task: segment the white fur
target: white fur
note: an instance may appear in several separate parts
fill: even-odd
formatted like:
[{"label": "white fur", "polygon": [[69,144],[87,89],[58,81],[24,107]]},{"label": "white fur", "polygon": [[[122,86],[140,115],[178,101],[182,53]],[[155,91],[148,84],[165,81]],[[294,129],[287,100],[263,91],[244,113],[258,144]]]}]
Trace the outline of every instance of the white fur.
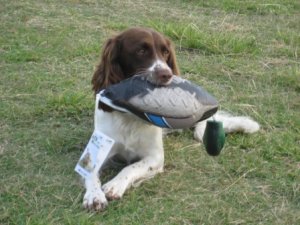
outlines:
[{"label": "white fur", "polygon": [[108,204],[106,198],[113,199],[117,199],[121,198],[126,190],[132,185],[152,177],[156,174],[163,171],[164,157],[162,137],[162,129],[146,123],[134,116],[127,113],[123,113],[115,111],[110,113],[98,110],[98,96],[96,99],[95,122],[95,129],[104,133],[115,140],[116,142],[108,157],[109,158],[117,154],[118,154],[125,158],[129,162],[137,157],[141,160],[122,169],[118,175],[110,181],[101,187],[101,182],[96,174],[85,180],[86,192],[83,203],[84,207],[88,209],[101,210]]},{"label": "white fur", "polygon": [[[221,111],[216,113],[213,117],[209,118],[208,120],[214,120],[222,122],[226,134],[227,133],[239,132],[248,133],[253,133],[258,131],[260,127],[259,124],[252,119],[248,117],[242,116],[233,116],[226,112]],[[202,140],[206,126],[206,122],[207,120],[200,122],[195,126],[194,137],[197,140],[202,142]]]},{"label": "white fur", "polygon": [[[118,153],[129,162],[138,156],[140,160],[123,168],[119,174],[101,187],[101,183],[97,173],[85,180],[86,192],[84,196],[83,204],[85,208],[98,211],[102,210],[106,207],[108,203],[107,199],[117,199],[121,198],[126,190],[133,185],[151,177],[163,171],[164,155],[162,137],[162,129],[151,125],[128,113],[123,113],[115,111],[111,113],[104,112],[98,109],[98,103],[99,97],[98,94],[96,99],[95,122],[95,129],[100,131],[113,138],[116,142],[108,157],[110,158]],[[224,129],[226,133],[237,132],[253,133],[259,130],[259,124],[248,117],[235,117],[223,112],[218,112],[214,117],[215,120],[223,122]],[[202,121],[196,125],[194,135],[197,140],[202,141],[202,139],[206,125],[206,121]]]},{"label": "white fur", "polygon": [[148,68],[148,71],[152,72],[156,70],[155,69],[159,68],[162,69],[166,69],[170,71],[171,72],[172,72],[171,68],[164,62],[162,60],[158,59]]},{"label": "white fur", "polygon": [[105,195],[101,188],[101,184],[99,179],[98,176],[98,172],[97,172],[93,174],[87,179],[85,179],[85,182],[86,192],[84,196],[83,203],[83,205],[86,209],[100,211],[104,209],[107,205],[108,203],[106,199]]}]

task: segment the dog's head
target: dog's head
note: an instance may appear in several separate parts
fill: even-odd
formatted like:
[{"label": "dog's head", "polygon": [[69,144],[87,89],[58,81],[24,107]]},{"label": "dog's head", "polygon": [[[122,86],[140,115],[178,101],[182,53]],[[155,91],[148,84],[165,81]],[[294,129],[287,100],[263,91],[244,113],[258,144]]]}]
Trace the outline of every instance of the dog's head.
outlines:
[{"label": "dog's head", "polygon": [[150,72],[147,78],[150,82],[160,85],[167,85],[171,80],[173,75],[179,75],[179,71],[177,66],[175,54],[173,46],[170,40],[165,37],[161,34],[151,29],[145,28],[131,28],[108,40],[105,45],[102,54],[100,63],[97,67],[92,79],[93,90],[97,93],[101,90],[109,86],[139,73]]}]

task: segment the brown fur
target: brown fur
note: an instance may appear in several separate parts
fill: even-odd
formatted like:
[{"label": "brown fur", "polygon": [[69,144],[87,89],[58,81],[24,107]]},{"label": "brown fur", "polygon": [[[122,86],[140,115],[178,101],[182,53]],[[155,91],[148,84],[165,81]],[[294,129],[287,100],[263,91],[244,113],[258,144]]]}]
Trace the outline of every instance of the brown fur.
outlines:
[{"label": "brown fur", "polygon": [[[176,61],[175,51],[171,41],[159,33],[151,29],[145,28],[131,28],[108,40],[104,46],[100,62],[95,71],[92,80],[93,89],[95,94],[113,84],[115,84],[131,76],[140,71],[142,71],[148,67],[155,59],[156,56],[161,60],[166,62],[175,75],[179,75],[179,70]],[[143,55],[143,50],[139,52],[143,47],[148,51]]]}]

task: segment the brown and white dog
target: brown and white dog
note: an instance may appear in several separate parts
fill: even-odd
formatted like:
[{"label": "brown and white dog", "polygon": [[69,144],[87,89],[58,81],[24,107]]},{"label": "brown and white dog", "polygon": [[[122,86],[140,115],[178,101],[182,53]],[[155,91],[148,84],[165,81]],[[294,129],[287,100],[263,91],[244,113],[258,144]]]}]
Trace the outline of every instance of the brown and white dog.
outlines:
[{"label": "brown and white dog", "polygon": [[[100,181],[98,171],[85,180],[86,193],[84,194],[83,204],[86,209],[99,211],[102,210],[107,206],[109,200],[120,199],[128,188],[163,171],[164,162],[163,137],[163,132],[161,128],[149,124],[139,119],[132,115],[116,111],[104,105],[99,105],[96,99],[95,120],[95,129],[104,133],[115,140],[116,142],[107,159],[119,155],[129,163],[113,179],[102,185]],[[147,79],[152,82],[162,85],[168,85],[172,79],[172,75],[179,75],[179,71],[173,46],[170,40],[154,30],[146,28],[131,28],[108,40],[104,47],[100,63],[95,72],[92,79],[93,90],[97,93],[101,90],[111,85],[119,82],[136,74],[146,71],[152,71],[151,75]],[[233,117],[229,115],[218,113],[215,118],[222,121],[226,132],[232,132],[239,131],[250,133],[257,131],[260,127],[256,122],[246,117]],[[196,139],[201,141],[206,124],[205,121],[196,125],[194,135]]]}]

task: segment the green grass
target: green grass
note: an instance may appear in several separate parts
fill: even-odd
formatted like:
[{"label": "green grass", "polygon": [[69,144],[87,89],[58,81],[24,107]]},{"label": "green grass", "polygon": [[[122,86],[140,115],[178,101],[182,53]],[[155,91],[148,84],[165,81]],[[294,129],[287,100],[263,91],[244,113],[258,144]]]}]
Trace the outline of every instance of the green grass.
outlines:
[{"label": "green grass", "polygon": [[[95,1],[91,0],[47,1],[2,1],[0,9],[1,26],[0,33],[0,181],[0,224],[134,224],[271,224],[300,224],[300,64],[299,58],[300,52],[300,3],[295,0],[241,1],[225,0],[198,1],[192,0],[144,1]],[[149,26],[166,34],[176,45],[178,62],[183,76],[203,86],[218,98],[222,109],[238,114],[251,116],[261,124],[261,131],[252,135],[235,134],[227,136],[225,147],[220,157],[213,158],[207,155],[202,145],[193,140],[192,130],[170,135],[164,140],[166,156],[165,172],[144,183],[138,188],[129,190],[122,200],[111,202],[107,210],[98,214],[88,213],[82,207],[83,188],[79,178],[73,169],[93,130],[93,119],[94,101],[90,83],[94,68],[99,59],[101,46],[107,38],[130,26]],[[111,177],[110,171],[105,178]]]},{"label": "green grass", "polygon": [[196,49],[200,51],[204,54],[235,54],[254,53],[258,50],[254,36],[249,36],[227,33],[229,32],[223,32],[210,30],[206,30],[202,29],[195,24],[181,23],[166,23],[159,21],[150,21],[149,26],[165,34],[177,42],[180,48],[184,48],[190,50]]}]

